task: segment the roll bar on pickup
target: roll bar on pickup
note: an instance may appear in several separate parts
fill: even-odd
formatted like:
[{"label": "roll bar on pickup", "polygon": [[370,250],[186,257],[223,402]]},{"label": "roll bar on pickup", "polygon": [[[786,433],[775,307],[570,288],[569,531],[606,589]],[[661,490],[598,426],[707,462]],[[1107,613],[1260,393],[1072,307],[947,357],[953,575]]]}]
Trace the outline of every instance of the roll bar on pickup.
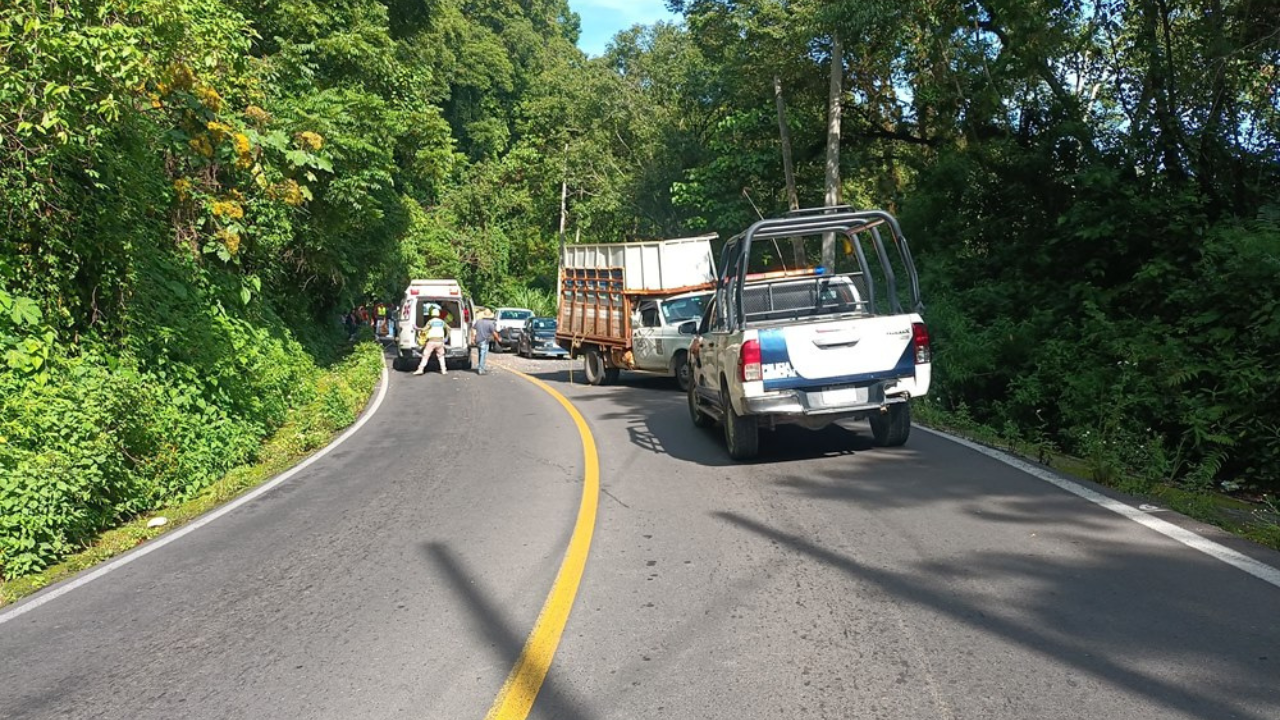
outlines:
[{"label": "roll bar on pickup", "polygon": [[743,310],[743,292],[749,273],[752,243],[832,233],[847,238],[860,266],[871,306],[875,308],[875,299],[879,293],[864,246],[864,242],[873,250],[886,286],[885,295],[894,314],[905,314],[898,293],[898,279],[894,271],[883,229],[887,229],[887,239],[896,249],[908,276],[913,311],[919,313],[924,311],[917,271],[906,239],[896,218],[882,210],[854,210],[848,206],[830,206],[793,211],[780,218],[762,219],[728,241],[722,250],[720,265],[722,272],[717,285],[718,289],[732,291],[729,322],[737,330],[742,330],[746,319]]}]

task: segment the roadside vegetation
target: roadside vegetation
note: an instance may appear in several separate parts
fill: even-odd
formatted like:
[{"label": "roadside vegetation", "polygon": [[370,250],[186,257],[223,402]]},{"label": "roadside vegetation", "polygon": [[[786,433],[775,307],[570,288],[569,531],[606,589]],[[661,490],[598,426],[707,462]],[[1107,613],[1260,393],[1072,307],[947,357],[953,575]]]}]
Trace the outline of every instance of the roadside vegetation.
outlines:
[{"label": "roadside vegetation", "polygon": [[738,232],[761,215],[834,201],[894,211],[914,245],[937,355],[931,418],[1084,462],[1091,478],[1200,503],[1226,496],[1264,508],[1280,491],[1280,93],[1280,14],[1269,2],[1146,0],[1132,2],[671,0],[683,23],[625,30],[599,59],[577,51],[578,20],[564,0],[352,0],[340,4],[293,0],[18,0],[0,5],[0,526],[0,576],[30,575],[87,546],[105,529],[202,496],[233,468],[267,457],[299,409],[330,401],[336,418],[354,407],[329,397],[333,372],[372,382],[339,327],[338,315],[361,301],[396,299],[409,277],[458,277],[480,304],[552,309],[558,244]]},{"label": "roadside vegetation", "polygon": [[[0,605],[10,603],[84,569],[119,555],[144,541],[174,529],[260,485],[329,443],[339,432],[353,424],[371,397],[370,391],[383,369],[382,347],[370,339],[366,330],[363,339],[340,361],[326,368],[311,368],[303,380],[302,391],[293,395],[282,423],[266,439],[246,453],[213,460],[192,452],[185,461],[197,474],[176,493],[157,494],[132,507],[115,508],[105,507],[97,526],[78,536],[65,536],[65,551],[57,555],[64,559],[41,569],[16,574],[9,580],[0,579]],[[42,497],[68,514],[76,513],[80,506],[74,495],[57,496],[46,492]],[[102,480],[101,476],[87,475],[77,488],[84,495],[101,491],[84,481]],[[141,485],[154,480],[142,470],[122,480]],[[56,528],[52,524],[36,530],[51,536]],[[139,411],[141,423],[154,406]],[[151,520],[163,518],[163,525],[149,525]],[[103,425],[110,425],[113,419],[103,417]]]}]

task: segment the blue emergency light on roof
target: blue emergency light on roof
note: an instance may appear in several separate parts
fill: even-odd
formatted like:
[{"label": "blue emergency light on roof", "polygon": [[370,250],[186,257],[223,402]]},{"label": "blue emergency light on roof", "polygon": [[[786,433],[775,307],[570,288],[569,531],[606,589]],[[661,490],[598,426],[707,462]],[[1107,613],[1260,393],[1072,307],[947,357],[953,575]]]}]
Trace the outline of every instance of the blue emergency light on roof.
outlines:
[{"label": "blue emergency light on roof", "polygon": [[822,266],[817,266],[814,270],[814,275],[824,275],[826,271],[826,268]]}]

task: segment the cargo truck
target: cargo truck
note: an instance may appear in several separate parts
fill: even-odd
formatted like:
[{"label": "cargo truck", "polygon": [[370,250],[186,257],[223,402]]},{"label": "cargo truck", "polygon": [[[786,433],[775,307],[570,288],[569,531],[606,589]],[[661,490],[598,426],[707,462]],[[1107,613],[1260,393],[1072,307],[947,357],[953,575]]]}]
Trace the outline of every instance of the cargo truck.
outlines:
[{"label": "cargo truck", "polygon": [[714,254],[711,244],[717,235],[613,244],[568,245],[562,250],[556,342],[574,358],[582,358],[585,378],[592,385],[616,383],[623,369],[675,378],[683,391],[689,384],[688,350],[692,335],[678,331],[683,322],[701,317],[704,301],[713,294],[716,278]]}]

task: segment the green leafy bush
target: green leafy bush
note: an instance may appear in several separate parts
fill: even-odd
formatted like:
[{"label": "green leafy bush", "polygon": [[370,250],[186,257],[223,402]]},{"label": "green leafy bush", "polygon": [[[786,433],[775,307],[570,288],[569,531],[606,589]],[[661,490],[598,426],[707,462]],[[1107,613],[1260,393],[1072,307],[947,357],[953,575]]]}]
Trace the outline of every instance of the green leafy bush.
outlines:
[{"label": "green leafy bush", "polygon": [[1029,442],[1044,441],[1085,459],[1100,482],[1135,477],[1146,486],[1172,482],[1194,490],[1280,491],[1280,391],[1274,381],[1280,336],[1280,226],[1272,210],[1250,220],[1209,220],[1202,197],[1121,171],[1119,159],[1101,160],[1076,172],[1041,168],[1043,148],[989,146],[950,154],[921,176],[921,187],[903,215],[918,245],[936,350],[934,403]]}]

